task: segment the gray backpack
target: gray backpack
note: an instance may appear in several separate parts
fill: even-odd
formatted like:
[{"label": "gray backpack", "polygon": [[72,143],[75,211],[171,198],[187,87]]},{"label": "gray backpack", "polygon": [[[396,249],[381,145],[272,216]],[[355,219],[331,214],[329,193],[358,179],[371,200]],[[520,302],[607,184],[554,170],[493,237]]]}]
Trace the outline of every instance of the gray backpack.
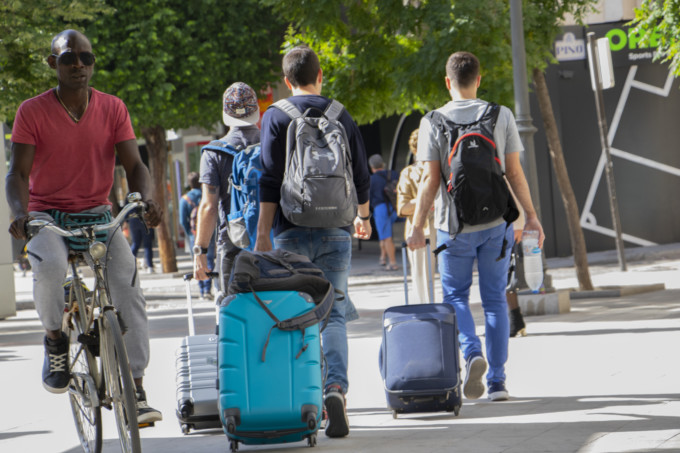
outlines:
[{"label": "gray backpack", "polygon": [[[306,227],[331,228],[348,226],[352,224],[357,214],[357,196],[353,178],[352,162],[347,133],[339,118],[344,109],[342,104],[333,100],[324,113],[311,108],[302,113],[291,103],[285,99],[272,104],[292,118],[287,133],[287,150],[285,171],[282,184],[280,205],[284,216],[293,224]],[[310,112],[315,110],[323,114],[317,117],[308,116]]]}]

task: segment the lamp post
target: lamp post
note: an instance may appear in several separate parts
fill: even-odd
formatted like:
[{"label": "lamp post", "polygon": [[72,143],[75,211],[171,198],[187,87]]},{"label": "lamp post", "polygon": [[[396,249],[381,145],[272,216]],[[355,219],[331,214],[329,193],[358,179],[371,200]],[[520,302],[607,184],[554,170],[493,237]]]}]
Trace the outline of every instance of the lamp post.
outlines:
[{"label": "lamp post", "polygon": [[[542,222],[535,151],[533,136],[537,130],[533,124],[530,112],[527,69],[523,25],[522,0],[510,0],[511,39],[512,49],[516,125],[524,148],[522,163],[527,180],[531,196],[538,219]],[[551,277],[548,273],[543,251],[542,256],[544,272],[543,286],[548,291],[554,291]],[[522,275],[518,275],[520,285],[526,286],[522,268]]]},{"label": "lamp post", "polygon": [[534,143],[533,136],[537,130],[533,125],[530,112],[527,71],[522,12],[522,0],[510,0],[511,37],[512,47],[514,89],[516,124],[524,149],[522,162],[527,179],[531,195],[538,218],[542,220],[540,205],[540,201]]}]

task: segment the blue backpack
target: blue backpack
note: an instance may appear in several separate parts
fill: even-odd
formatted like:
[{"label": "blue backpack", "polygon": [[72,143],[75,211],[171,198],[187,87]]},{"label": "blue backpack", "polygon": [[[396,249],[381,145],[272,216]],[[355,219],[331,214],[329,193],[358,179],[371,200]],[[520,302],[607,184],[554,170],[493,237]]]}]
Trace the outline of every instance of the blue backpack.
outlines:
[{"label": "blue backpack", "polygon": [[259,180],[262,174],[262,167],[260,157],[260,145],[256,144],[243,149],[235,155],[230,178],[231,194],[231,204],[228,216],[228,233],[231,240],[237,247],[252,251],[255,245],[258,219],[259,215]]},{"label": "blue backpack", "polygon": [[234,156],[231,175],[229,176],[231,205],[227,219],[228,223],[227,230],[229,237],[233,244],[242,249],[250,250],[254,249],[259,211],[259,179],[262,173],[262,168],[260,160],[260,144],[252,145],[244,149],[238,149],[221,140],[214,140],[202,148],[202,151],[207,150],[225,153]]}]

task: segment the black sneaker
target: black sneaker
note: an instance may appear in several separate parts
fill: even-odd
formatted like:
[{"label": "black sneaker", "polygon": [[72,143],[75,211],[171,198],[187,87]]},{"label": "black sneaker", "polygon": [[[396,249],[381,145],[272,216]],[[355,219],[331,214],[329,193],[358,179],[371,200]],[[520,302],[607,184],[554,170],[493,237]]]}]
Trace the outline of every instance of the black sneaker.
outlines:
[{"label": "black sneaker", "polygon": [[505,401],[509,399],[509,394],[505,386],[504,382],[500,381],[498,382],[493,382],[489,383],[488,394],[488,398],[492,401]]},{"label": "black sneaker", "polygon": [[511,337],[522,336],[526,336],[526,325],[524,321],[519,307],[509,311],[510,312],[509,316],[510,320],[510,331],[509,336]]},{"label": "black sneaker", "polygon": [[341,388],[339,385],[332,385],[326,388],[324,399],[324,404],[327,417],[325,432],[326,436],[333,438],[344,437],[349,434],[349,422],[346,411],[346,400]]},{"label": "black sneaker", "polygon": [[137,420],[140,427],[154,426],[154,423],[162,420],[162,413],[158,410],[152,408],[147,404],[145,392],[143,388],[139,388],[136,393],[137,405]]},{"label": "black sneaker", "polygon": [[44,339],[45,356],[42,374],[43,385],[46,390],[52,393],[65,393],[68,389],[70,378],[68,359],[69,353],[69,338],[63,331],[60,339],[55,340],[49,339],[46,335]]}]

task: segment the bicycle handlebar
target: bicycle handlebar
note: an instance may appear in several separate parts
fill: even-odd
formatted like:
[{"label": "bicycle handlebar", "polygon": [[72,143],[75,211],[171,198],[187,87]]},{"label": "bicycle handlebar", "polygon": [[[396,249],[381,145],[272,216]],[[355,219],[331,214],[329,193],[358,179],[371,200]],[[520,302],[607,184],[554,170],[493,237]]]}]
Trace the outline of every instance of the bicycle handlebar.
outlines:
[{"label": "bicycle handlebar", "polygon": [[26,225],[26,233],[29,239],[43,229],[47,229],[63,237],[82,236],[87,236],[86,232],[95,232],[112,230],[120,226],[124,221],[130,212],[139,209],[141,215],[147,208],[147,204],[140,200],[130,202],[123,207],[119,213],[111,222],[104,224],[100,224],[68,230],[64,229],[50,221],[36,219],[29,221]]}]

